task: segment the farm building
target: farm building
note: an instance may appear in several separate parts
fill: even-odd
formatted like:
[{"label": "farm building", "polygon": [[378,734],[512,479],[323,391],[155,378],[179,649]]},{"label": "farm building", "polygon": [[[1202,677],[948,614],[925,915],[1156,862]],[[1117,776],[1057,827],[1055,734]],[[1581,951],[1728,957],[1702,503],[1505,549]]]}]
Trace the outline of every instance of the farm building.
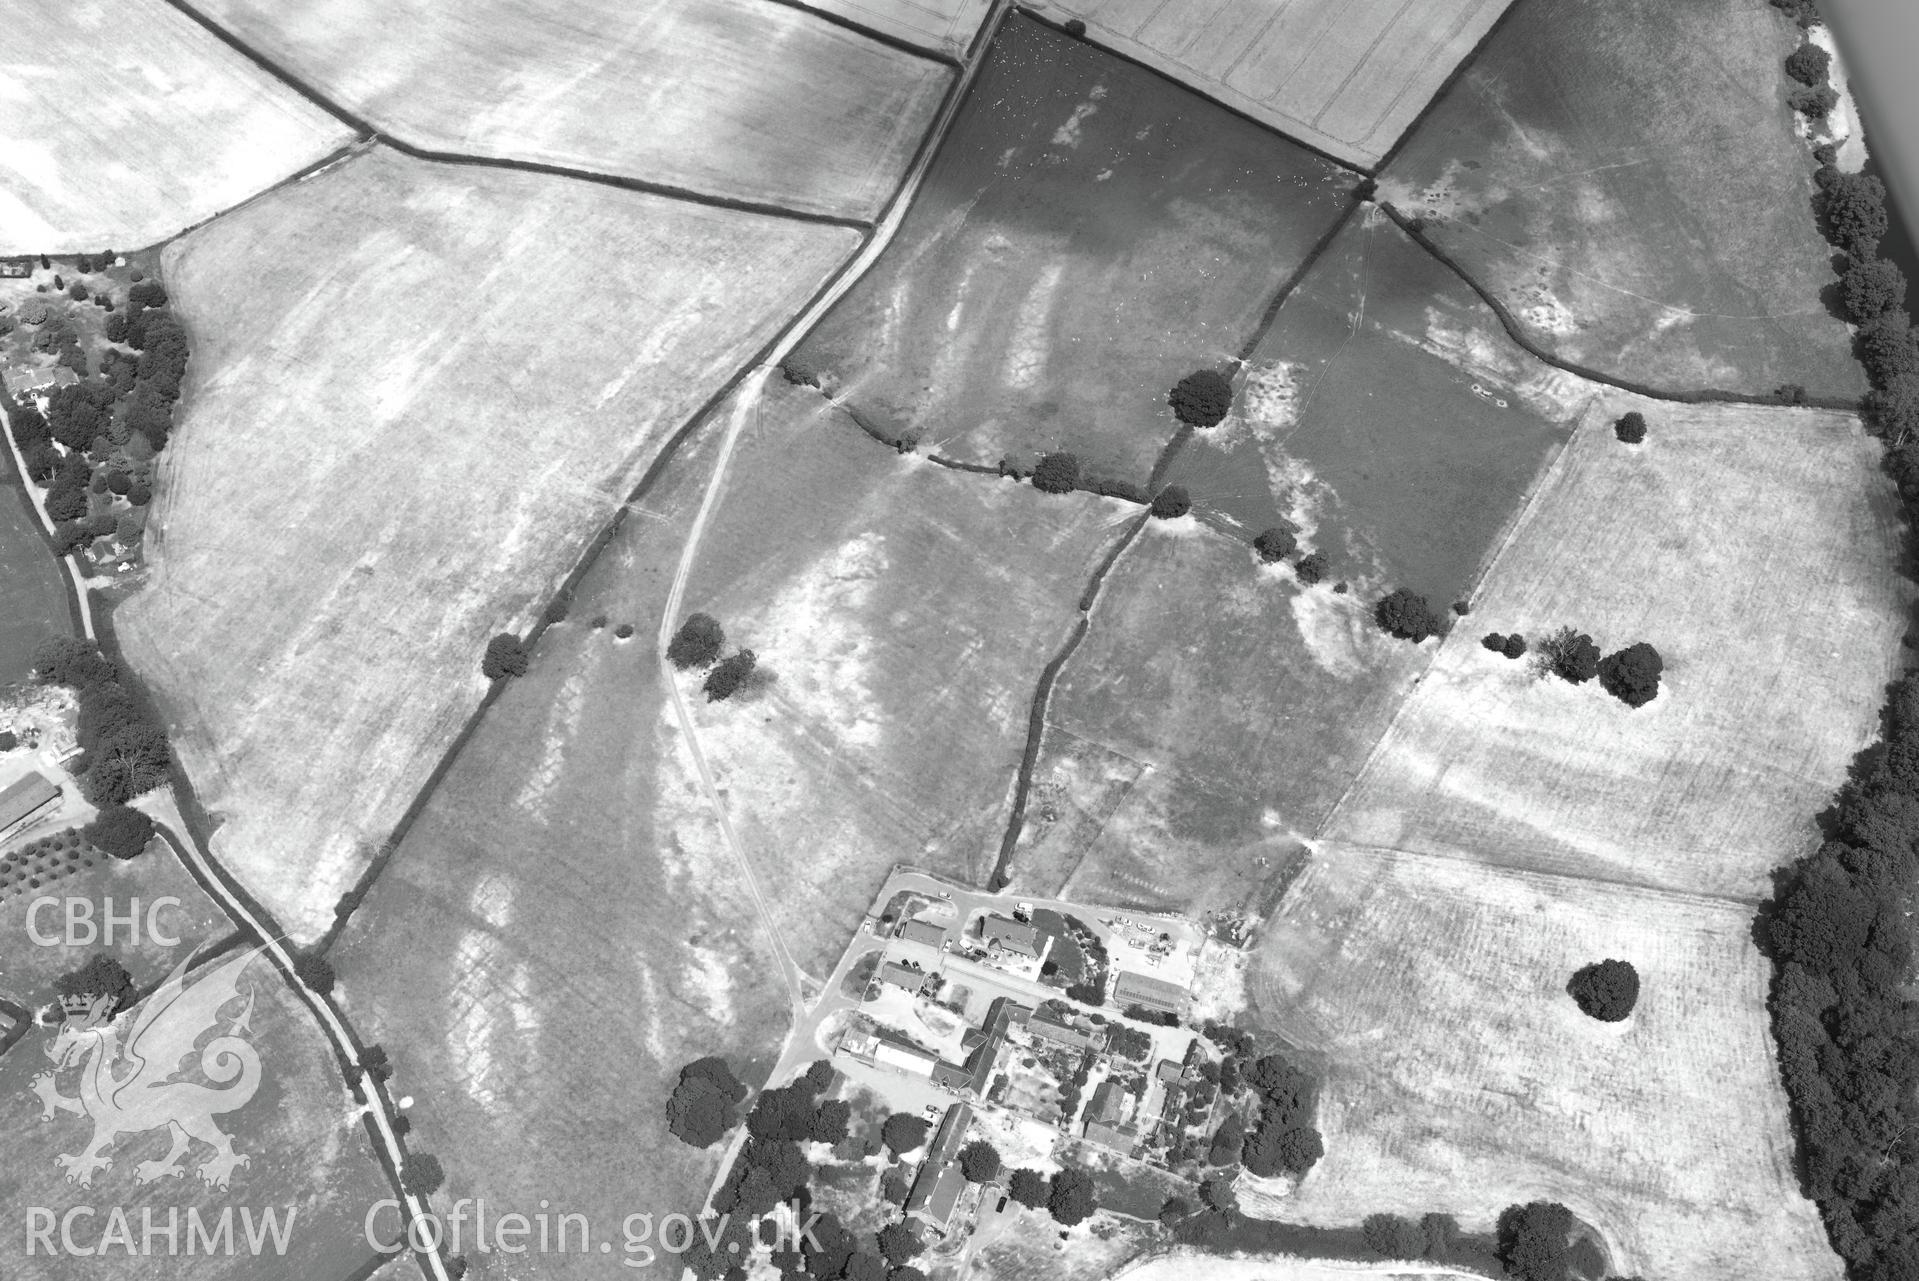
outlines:
[{"label": "farm building", "polygon": [[1130,1155],[1138,1137],[1131,1129],[1095,1121],[1087,1121],[1082,1134],[1088,1141],[1100,1144],[1126,1155]]},{"label": "farm building", "polygon": [[1025,1023],[1028,1031],[1035,1039],[1072,1050],[1080,1051],[1093,1047],[1101,1040],[1097,1034],[1084,1032],[1044,1015],[1035,1015]]},{"label": "farm building", "polygon": [[30,772],[0,791],[0,836],[6,835],[56,803],[60,796],[60,789],[37,772]]},{"label": "farm building", "polygon": [[905,941],[926,945],[937,949],[943,946],[946,934],[945,928],[927,921],[909,920],[902,924],[898,931],[898,937]]},{"label": "farm building", "polygon": [[895,961],[889,961],[880,967],[878,976],[881,982],[899,987],[913,994],[918,994],[924,987],[927,977],[924,971]]},{"label": "farm building", "polygon": [[956,1163],[947,1162],[935,1169],[930,1161],[925,1165],[908,1198],[905,1208],[907,1213],[916,1215],[943,1232],[949,1223],[966,1184],[965,1177]]},{"label": "farm building", "polygon": [[1030,1014],[1029,1008],[1003,997],[994,1001],[984,1028],[968,1029],[962,1040],[963,1047],[971,1051],[963,1064],[956,1064],[943,1060],[935,1066],[932,1076],[933,1083],[958,1093],[968,1093],[976,1097],[983,1096],[991,1072],[1010,1025],[1026,1022]]},{"label": "farm building", "polygon": [[1038,957],[1040,944],[1038,932],[1034,926],[1002,917],[989,915],[982,920],[981,929],[982,938],[989,950],[999,950],[1031,958]]},{"label": "farm building", "polygon": [[930,1077],[937,1062],[935,1055],[903,1043],[881,1039],[874,1045],[871,1055],[872,1062],[876,1065],[889,1067],[910,1075]]},{"label": "farm building", "polygon": [[1165,1059],[1158,1064],[1155,1074],[1158,1081],[1170,1085],[1179,1084],[1184,1072],[1183,1064],[1170,1059]]},{"label": "farm building", "polygon": [[966,1102],[958,1102],[951,1106],[944,1115],[924,1162],[923,1170],[947,1164],[956,1159],[972,1120],[972,1108]]},{"label": "farm building", "polygon": [[1150,1009],[1176,1014],[1180,1012],[1188,993],[1186,987],[1150,976],[1129,971],[1122,972],[1115,986],[1113,995],[1115,1002],[1123,1008],[1130,1005],[1138,1005]]}]

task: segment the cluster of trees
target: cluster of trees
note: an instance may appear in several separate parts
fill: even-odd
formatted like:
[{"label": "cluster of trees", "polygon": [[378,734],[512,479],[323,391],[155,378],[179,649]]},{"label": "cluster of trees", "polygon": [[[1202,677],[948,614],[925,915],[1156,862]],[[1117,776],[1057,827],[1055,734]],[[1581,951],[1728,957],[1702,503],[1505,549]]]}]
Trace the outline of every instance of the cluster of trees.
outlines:
[{"label": "cluster of trees", "polygon": [[90,642],[68,638],[52,638],[36,652],[34,670],[39,679],[76,690],[79,701],[77,736],[83,754],[73,767],[84,793],[95,805],[106,807],[120,805],[168,781],[172,758],[165,730],[139,707],[121,682],[119,669]]},{"label": "cluster of trees", "polygon": [[1426,598],[1406,588],[1398,588],[1377,602],[1374,611],[1375,620],[1380,629],[1390,635],[1417,643],[1431,636],[1441,634],[1445,629],[1441,616],[1434,610]]},{"label": "cluster of trees", "polygon": [[697,612],[688,616],[670,641],[667,651],[667,659],[679,670],[690,670],[709,666],[718,660],[724,647],[725,635],[721,624],[709,614]]},{"label": "cluster of trees", "polygon": [[[1538,1201],[1508,1207],[1497,1220],[1498,1256],[1508,1275],[1519,1281],[1571,1281],[1575,1278],[1598,1277],[1604,1268],[1604,1256],[1591,1238],[1583,1234],[1574,1235],[1579,1224],[1569,1209],[1557,1202]],[[1612,1281],[1632,1281],[1624,1277]]]},{"label": "cluster of trees", "polygon": [[730,697],[746,684],[755,671],[757,660],[755,652],[750,649],[742,648],[715,665],[702,685],[709,702],[722,701]]},{"label": "cluster of trees", "polygon": [[1482,638],[1482,644],[1486,649],[1512,659],[1522,658],[1527,652],[1528,646],[1523,634],[1515,633],[1509,635],[1493,632]]},{"label": "cluster of trees", "polygon": [[136,994],[136,987],[130,974],[121,962],[111,955],[100,953],[94,955],[82,966],[57,978],[54,984],[55,996],[62,999],[112,997],[112,1002],[105,1010],[108,1018],[131,1007]]},{"label": "cluster of trees", "polygon": [[669,1131],[683,1142],[703,1149],[718,1141],[736,1120],[735,1111],[747,1095],[747,1088],[738,1081],[722,1058],[709,1056],[684,1065],[666,1108]]},{"label": "cluster of trees", "polygon": [[1566,988],[1584,1014],[1604,1022],[1621,1022],[1631,1014],[1640,993],[1640,980],[1635,968],[1627,961],[1610,958],[1581,967],[1573,974]]},{"label": "cluster of trees", "polygon": [[1185,376],[1173,388],[1169,397],[1169,403],[1179,421],[1200,428],[1210,428],[1223,421],[1231,409],[1233,398],[1232,384],[1227,377],[1214,370],[1203,369]]},{"label": "cluster of trees", "polygon": [[1833,1245],[1859,1279],[1901,1281],[1919,1275],[1919,1015],[1907,992],[1914,956],[1914,936],[1907,910],[1919,863],[1919,676],[1909,674],[1893,686],[1884,743],[1862,755],[1832,814],[1835,837],[1783,873],[1773,902],[1762,912],[1760,934],[1776,966],[1770,1004],[1784,1083],[1792,1102],[1805,1188],[1820,1206]]},{"label": "cluster of trees", "polygon": [[1079,461],[1072,453],[1060,451],[1046,454],[1040,458],[1032,476],[1032,485],[1045,493],[1069,493],[1079,487],[1081,472]]},{"label": "cluster of trees", "polygon": [[1009,1195],[1015,1201],[1030,1208],[1046,1210],[1056,1222],[1069,1227],[1084,1221],[1097,1209],[1093,1178],[1087,1171],[1072,1167],[1064,1167],[1050,1177],[1034,1169],[1022,1167],[1012,1171],[1008,1184]]},{"label": "cluster of trees", "polygon": [[481,668],[483,676],[490,681],[526,675],[530,665],[530,656],[523,641],[513,633],[501,633],[490,639],[482,658]]},{"label": "cluster of trees", "polygon": [[1108,1050],[1114,1054],[1134,1062],[1145,1062],[1152,1052],[1153,1040],[1150,1034],[1138,1029],[1115,1023],[1109,1029]]},{"label": "cluster of trees", "polygon": [[1569,626],[1562,626],[1538,643],[1535,660],[1536,667],[1541,675],[1552,675],[1573,684],[1581,684],[1597,676],[1601,653],[1589,634],[1577,632]]},{"label": "cluster of trees", "polygon": [[819,1097],[834,1077],[830,1066],[823,1059],[787,1087],[763,1090],[747,1117],[748,1138],[715,1196],[714,1209],[748,1219],[756,1218],[804,1192],[811,1169],[799,1145],[803,1142],[836,1143],[846,1138],[851,1106],[844,1100]]},{"label": "cluster of trees", "polygon": [[[1537,643],[1534,661],[1536,675],[1553,675],[1573,684],[1582,684],[1598,676],[1602,689],[1635,709],[1653,700],[1659,691],[1663,660],[1656,649],[1647,642],[1637,642],[1604,657],[1591,636],[1564,625]],[[1490,649],[1493,637],[1488,637],[1485,642]]]},{"label": "cluster of trees", "polygon": [[[1259,1095],[1259,1122],[1252,1134],[1244,1139],[1238,1157],[1250,1173],[1264,1178],[1283,1173],[1302,1178],[1324,1153],[1322,1136],[1312,1124],[1318,1085],[1313,1078],[1280,1054],[1269,1054],[1257,1060],[1248,1071],[1235,1071],[1235,1087],[1241,1079]],[[1231,1147],[1230,1140],[1223,1147],[1216,1132],[1214,1150]],[[1229,1089],[1222,1067],[1221,1091]],[[1221,1126],[1239,1123],[1236,1114]]]},{"label": "cluster of trees", "polygon": [[1824,120],[1838,103],[1838,94],[1827,81],[1831,58],[1826,51],[1808,40],[1801,43],[1785,60],[1785,71],[1798,85],[1789,92],[1788,101],[1792,108],[1814,121]]},{"label": "cluster of trees", "polygon": [[89,843],[116,859],[131,860],[144,852],[155,831],[155,824],[145,813],[122,804],[108,804],[83,830],[83,835]]}]

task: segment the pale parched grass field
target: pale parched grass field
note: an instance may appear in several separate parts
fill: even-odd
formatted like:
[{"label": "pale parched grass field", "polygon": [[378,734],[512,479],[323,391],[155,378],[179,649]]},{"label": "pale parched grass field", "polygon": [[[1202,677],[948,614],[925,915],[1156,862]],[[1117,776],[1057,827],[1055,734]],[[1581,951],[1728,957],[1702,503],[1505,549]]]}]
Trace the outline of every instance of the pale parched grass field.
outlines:
[{"label": "pale parched grass field", "polygon": [[953,72],[938,62],[896,50],[802,12],[763,0],[603,0],[560,6],[525,0],[317,0],[294,7],[263,0],[209,0],[203,7],[212,18],[326,93],[415,146],[577,167],[825,213],[872,217],[888,198],[932,120]]},{"label": "pale parched grass field", "polygon": [[0,0],[0,105],[0,254],[87,252],[140,247],[175,234],[281,180],[352,140],[352,131],[234,52],[160,0],[48,4],[22,0]]},{"label": "pale parched grass field", "polygon": [[[1751,911],[1735,903],[1329,843],[1321,848],[1264,934],[1253,984],[1260,1023],[1328,1061],[1318,1120],[1329,1153],[1283,1205],[1289,1220],[1345,1226],[1366,1213],[1453,1213],[1468,1230],[1486,1231],[1507,1204],[1556,1199],[1601,1230],[1617,1274],[1740,1281],[1763,1259],[1765,1275],[1805,1279],[1841,1276],[1814,1207],[1798,1192],[1785,1095],[1778,1082],[1765,1002],[1770,966],[1750,942]],[[1631,961],[1642,979],[1640,1002],[1627,1021],[1610,1025],[1585,1017],[1563,989],[1576,967],[1610,956]]]},{"label": "pale parched grass field", "polygon": [[1140,60],[1294,138],[1360,167],[1376,165],[1504,10],[1509,0],[1429,0],[1416,6],[1398,0],[1078,0],[1041,0],[1032,7],[1058,21],[1082,19],[1094,41]]},{"label": "pale parched grass field", "polygon": [[184,764],[221,826],[213,848],[298,938],[311,938],[330,922],[332,905],[399,817],[486,688],[478,661],[491,634],[522,631],[670,434],[790,316],[855,245],[853,233],[526,174],[418,163],[378,150],[259,202],[168,247],[167,280],[195,340],[180,430],[164,461],[148,543],[152,580],[116,614],[128,657],[161,696]]},{"label": "pale parched grass field", "polygon": [[[1595,403],[1459,623],[1323,834],[1338,840],[1749,900],[1769,892],[1769,872],[1819,839],[1812,818],[1826,806],[1854,754],[1878,736],[1879,689],[1897,674],[1913,586],[1900,575],[1900,524],[1893,486],[1877,469],[1881,448],[1849,414],[1811,410],[1658,404],[1616,395]],[[1591,634],[1604,653],[1644,639],[1660,652],[1666,665],[1658,698],[1633,710],[1598,687],[1530,677],[1525,666],[1482,649],[1483,634],[1519,632],[1534,641],[1563,623]],[[1618,442],[1611,423],[1629,407],[1646,413],[1651,431],[1639,447]]]}]

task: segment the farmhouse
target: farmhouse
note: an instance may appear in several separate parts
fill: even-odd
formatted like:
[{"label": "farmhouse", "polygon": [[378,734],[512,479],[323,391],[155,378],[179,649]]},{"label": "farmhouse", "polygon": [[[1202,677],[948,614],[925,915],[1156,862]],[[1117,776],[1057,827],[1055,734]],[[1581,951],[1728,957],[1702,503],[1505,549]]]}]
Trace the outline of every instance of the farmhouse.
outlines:
[{"label": "farmhouse", "polygon": [[1184,1071],[1183,1064],[1170,1059],[1163,1059],[1158,1065],[1155,1072],[1156,1079],[1169,1086],[1175,1086],[1181,1081]]},{"label": "farmhouse", "polygon": [[55,804],[60,796],[60,789],[37,772],[30,772],[0,791],[0,837],[8,834]]},{"label": "farmhouse", "polygon": [[946,1229],[966,1184],[965,1178],[957,1163],[948,1162],[936,1168],[929,1162],[924,1165],[904,1207],[908,1214],[916,1215],[942,1232]]},{"label": "farmhouse", "polygon": [[1038,958],[1040,945],[1039,933],[1034,926],[998,916],[988,915],[981,922],[981,936],[989,950],[999,950],[1030,958]]},{"label": "farmhouse", "polygon": [[1124,1155],[1131,1155],[1138,1136],[1132,1129],[1089,1120],[1084,1127],[1083,1136],[1088,1140],[1113,1149]]},{"label": "farmhouse", "polygon": [[926,945],[937,949],[943,946],[946,934],[945,928],[930,922],[919,920],[908,920],[901,925],[897,933],[899,938],[905,941]]},{"label": "farmhouse", "polygon": [[1113,993],[1115,1002],[1121,1006],[1138,1005],[1149,1009],[1176,1014],[1181,1011],[1187,994],[1186,987],[1147,975],[1127,971],[1120,974]]},{"label": "farmhouse", "polygon": [[878,977],[882,983],[896,986],[916,995],[923,990],[927,977],[924,971],[895,961],[889,961],[880,967]]},{"label": "farmhouse", "polygon": [[1028,1008],[1003,996],[994,1002],[984,1028],[967,1030],[961,1044],[970,1051],[963,1065],[942,1060],[933,1068],[932,1079],[934,1084],[958,1093],[967,1093],[977,1097],[982,1096],[1009,1026],[1026,1022],[1031,1012]]}]

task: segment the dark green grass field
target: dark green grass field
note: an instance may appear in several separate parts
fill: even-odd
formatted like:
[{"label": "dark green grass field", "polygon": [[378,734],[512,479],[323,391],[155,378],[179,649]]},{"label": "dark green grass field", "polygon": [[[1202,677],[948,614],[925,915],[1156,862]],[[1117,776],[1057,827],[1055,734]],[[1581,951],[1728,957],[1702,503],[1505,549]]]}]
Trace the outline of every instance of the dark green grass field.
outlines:
[{"label": "dark green grass field", "polygon": [[1352,219],[1291,295],[1240,376],[1235,416],[1219,428],[1195,433],[1167,475],[1190,489],[1201,519],[1247,539],[1278,518],[1290,519],[1305,544],[1327,552],[1334,576],[1373,588],[1411,587],[1441,608],[1467,594],[1492,546],[1534,480],[1567,437],[1588,387],[1533,359],[1507,340],[1489,307],[1388,220],[1375,215]]},{"label": "dark green grass field", "polygon": [[1271,296],[1339,216],[1354,177],[1178,87],[1016,15],[1007,20],[895,243],[876,267],[803,345],[800,356],[838,378],[849,402],[865,416],[951,456],[991,465],[1004,457],[1029,465],[1038,452],[1070,448],[1095,477],[1143,482],[1175,425],[1165,400],[1171,385],[1188,371],[1228,361],[1253,330]]},{"label": "dark green grass field", "polygon": [[20,681],[30,676],[34,649],[50,635],[71,635],[72,628],[62,570],[40,532],[12,462],[10,451],[0,446],[0,509],[0,686]]},{"label": "dark green grass field", "polygon": [[[391,1193],[331,1052],[312,1015],[264,959],[255,958],[240,983],[256,992],[249,1033],[260,1059],[259,1088],[245,1105],[214,1119],[249,1163],[235,1170],[225,1191],[205,1187],[195,1172],[211,1151],[196,1141],[184,1158],[185,1175],[138,1184],[134,1166],[167,1153],[167,1133],[160,1128],[126,1135],[109,1154],[114,1162],[85,1189],[66,1182],[55,1157],[82,1151],[93,1131],[88,1120],[65,1113],[45,1122],[31,1081],[50,1065],[43,1051],[52,1034],[36,1028],[0,1059],[0,1128],[4,1128],[7,1160],[0,1164],[0,1199],[10,1208],[0,1234],[0,1271],[11,1281],[69,1281],[78,1276],[146,1281],[340,1281],[363,1274],[376,1255],[363,1236],[368,1208]],[[59,1217],[82,1205],[95,1210],[72,1221],[77,1244],[99,1252],[84,1258],[28,1249],[28,1207],[42,1207]],[[233,1253],[187,1253],[189,1210],[213,1229],[224,1211],[232,1212]],[[282,1254],[265,1235],[258,1255],[248,1247],[243,1210],[259,1225],[262,1210],[273,1209],[286,1226],[288,1206],[293,1209]],[[107,1242],[114,1209],[123,1211],[130,1231],[129,1246]],[[76,1095],[79,1069],[63,1072],[57,1087],[69,1097]],[[178,1224],[177,1253],[171,1253],[164,1231],[171,1212]],[[145,1238],[142,1212],[149,1213],[159,1233]],[[235,1003],[220,1022],[223,1030],[240,1007]]]},{"label": "dark green grass field", "polygon": [[1844,325],[1827,313],[1819,294],[1834,279],[1810,210],[1814,161],[1794,130],[1781,61],[1799,39],[1795,27],[1763,0],[1521,0],[1477,60],[1428,117],[1383,177],[1380,194],[1408,214],[1429,218],[1431,236],[1513,310],[1531,338],[1560,356],[1617,376],[1671,389],[1719,388],[1758,394],[1792,382],[1821,395],[1853,395],[1864,390]]}]

